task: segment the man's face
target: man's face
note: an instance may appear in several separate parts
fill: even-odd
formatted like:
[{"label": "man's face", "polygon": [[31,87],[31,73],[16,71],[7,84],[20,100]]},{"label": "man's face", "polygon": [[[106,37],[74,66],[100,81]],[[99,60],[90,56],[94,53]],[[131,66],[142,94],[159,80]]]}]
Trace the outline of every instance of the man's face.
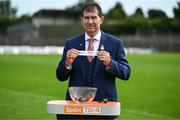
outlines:
[{"label": "man's face", "polygon": [[94,11],[84,11],[83,14],[83,18],[82,16],[81,21],[85,30],[90,37],[94,37],[98,32],[100,30],[100,26],[103,22],[104,18],[103,16],[99,17],[101,16],[98,16],[98,12],[97,9],[92,10]]}]

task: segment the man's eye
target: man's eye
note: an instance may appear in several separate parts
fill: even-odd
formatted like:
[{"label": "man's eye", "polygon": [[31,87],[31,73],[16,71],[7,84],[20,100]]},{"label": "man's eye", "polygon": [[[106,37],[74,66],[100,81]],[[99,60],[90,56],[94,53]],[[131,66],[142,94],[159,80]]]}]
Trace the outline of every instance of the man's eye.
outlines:
[{"label": "man's eye", "polygon": [[98,17],[93,16],[95,17],[91,17],[92,20],[93,18],[93,20],[97,18]]},{"label": "man's eye", "polygon": [[84,17],[84,19],[89,19],[89,17]]}]

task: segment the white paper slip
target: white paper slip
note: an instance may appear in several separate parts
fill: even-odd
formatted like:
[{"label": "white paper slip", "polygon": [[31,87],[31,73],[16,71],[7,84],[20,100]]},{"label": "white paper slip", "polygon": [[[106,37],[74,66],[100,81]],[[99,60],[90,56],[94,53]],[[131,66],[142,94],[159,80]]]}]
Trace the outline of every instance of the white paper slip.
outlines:
[{"label": "white paper slip", "polygon": [[97,56],[97,51],[79,51],[79,56]]}]

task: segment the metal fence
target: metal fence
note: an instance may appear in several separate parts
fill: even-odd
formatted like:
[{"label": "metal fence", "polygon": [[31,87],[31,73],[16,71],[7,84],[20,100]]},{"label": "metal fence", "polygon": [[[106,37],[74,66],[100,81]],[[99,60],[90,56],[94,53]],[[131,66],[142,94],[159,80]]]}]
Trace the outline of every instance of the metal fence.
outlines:
[{"label": "metal fence", "polygon": [[170,33],[166,34],[160,34],[156,35],[158,34],[146,35],[140,35],[138,34],[134,35],[118,36],[123,39],[124,46],[129,47],[147,48],[151,48],[157,51],[161,51],[174,52],[179,52],[180,50],[180,35],[176,34],[173,34]]},{"label": "metal fence", "polygon": [[[143,35],[138,34],[132,35],[126,35],[118,36],[119,38],[123,40],[124,46],[127,48],[149,48],[154,50],[157,51],[176,52],[180,52],[180,35],[168,33],[169,34],[161,34]],[[61,38],[42,38],[35,36],[37,37],[33,37],[33,34],[27,36],[22,35],[16,36],[17,35],[4,36],[0,36],[0,45],[19,45],[38,46],[48,46],[46,45],[55,46],[63,46],[65,40]]]}]

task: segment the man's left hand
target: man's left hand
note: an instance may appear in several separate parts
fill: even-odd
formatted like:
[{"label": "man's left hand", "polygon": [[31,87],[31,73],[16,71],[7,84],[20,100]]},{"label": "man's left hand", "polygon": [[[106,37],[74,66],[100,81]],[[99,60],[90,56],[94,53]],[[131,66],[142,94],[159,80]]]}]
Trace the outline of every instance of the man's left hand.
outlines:
[{"label": "man's left hand", "polygon": [[97,54],[97,55],[100,61],[101,60],[105,66],[108,66],[110,64],[111,58],[109,52],[105,51],[99,51]]}]

